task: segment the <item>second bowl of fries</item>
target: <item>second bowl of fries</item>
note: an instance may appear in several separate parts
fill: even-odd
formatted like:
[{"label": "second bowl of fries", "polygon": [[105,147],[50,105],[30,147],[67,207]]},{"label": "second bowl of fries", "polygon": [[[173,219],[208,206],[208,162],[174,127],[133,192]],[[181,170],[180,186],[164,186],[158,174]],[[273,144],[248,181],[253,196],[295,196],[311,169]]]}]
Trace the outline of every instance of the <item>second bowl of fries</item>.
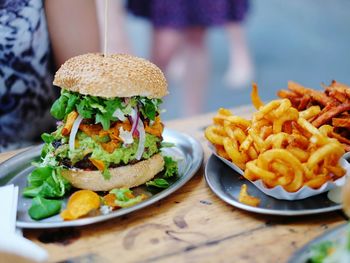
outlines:
[{"label": "second bowl of fries", "polygon": [[337,139],[327,136],[333,128],[328,125],[323,125],[318,128],[314,127],[308,120],[312,114],[318,114],[312,107],[300,112],[294,107],[289,99],[282,99],[274,100],[264,105],[258,95],[257,86],[253,84],[252,101],[257,110],[250,120],[237,116],[227,109],[219,109],[213,120],[213,124],[206,128],[205,136],[215,148],[216,154],[238,166],[243,172],[243,176],[252,182],[265,193],[279,199],[294,200],[301,199],[327,191],[336,186],[344,185],[349,164],[342,157],[345,153],[343,145]]}]

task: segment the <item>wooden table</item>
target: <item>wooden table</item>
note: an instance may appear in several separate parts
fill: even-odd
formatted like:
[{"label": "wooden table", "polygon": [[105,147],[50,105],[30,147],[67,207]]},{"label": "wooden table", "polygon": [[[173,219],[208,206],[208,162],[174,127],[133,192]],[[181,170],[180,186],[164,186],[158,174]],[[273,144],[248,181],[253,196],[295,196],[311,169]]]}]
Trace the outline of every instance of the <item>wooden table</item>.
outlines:
[{"label": "wooden table", "polygon": [[[319,215],[296,217],[283,217],[259,215],[240,210],[225,203],[212,193],[208,187],[203,176],[204,172],[204,167],[210,154],[203,135],[203,128],[211,122],[212,113],[187,119],[176,120],[167,122],[166,127],[187,133],[196,138],[202,143],[205,153],[204,163],[199,171],[184,187],[168,197],[151,206],[123,217],[88,226],[65,229],[43,230],[24,230],[25,236],[33,240],[38,244],[49,251],[50,261],[89,262],[270,262],[286,262],[293,252],[318,235],[322,234],[325,230],[347,222],[341,211]],[[249,117],[254,109],[250,107],[233,108],[234,113],[241,116]],[[0,154],[0,162],[12,156],[15,152]]]}]

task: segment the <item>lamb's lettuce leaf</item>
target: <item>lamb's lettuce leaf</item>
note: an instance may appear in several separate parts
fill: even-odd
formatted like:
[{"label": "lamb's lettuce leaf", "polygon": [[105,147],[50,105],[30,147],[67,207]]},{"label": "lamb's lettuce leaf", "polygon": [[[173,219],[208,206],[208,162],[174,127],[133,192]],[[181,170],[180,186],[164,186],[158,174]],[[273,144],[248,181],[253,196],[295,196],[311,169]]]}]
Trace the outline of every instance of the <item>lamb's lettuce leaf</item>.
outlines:
[{"label": "lamb's lettuce leaf", "polygon": [[29,214],[32,219],[37,220],[43,219],[54,215],[59,213],[61,209],[62,204],[62,200],[54,200],[46,199],[42,197],[39,195],[33,199],[32,204],[28,211]]}]

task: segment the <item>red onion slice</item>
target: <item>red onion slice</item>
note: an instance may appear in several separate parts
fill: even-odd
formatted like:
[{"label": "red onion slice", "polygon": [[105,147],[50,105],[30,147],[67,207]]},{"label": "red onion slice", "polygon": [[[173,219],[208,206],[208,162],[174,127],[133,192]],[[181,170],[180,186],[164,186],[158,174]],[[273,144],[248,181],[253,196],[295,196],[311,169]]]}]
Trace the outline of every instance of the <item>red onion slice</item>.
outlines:
[{"label": "red onion slice", "polygon": [[146,136],[144,126],[142,121],[139,117],[138,120],[138,122],[137,129],[139,133],[139,139],[138,148],[136,154],[136,159],[139,160],[140,160],[143,154],[145,148],[145,144]]},{"label": "red onion slice", "polygon": [[75,148],[75,138],[81,122],[83,119],[83,117],[79,114],[76,120],[74,121],[71,132],[70,131],[69,142],[69,147],[70,151],[73,151]]},{"label": "red onion slice", "polygon": [[134,136],[135,134],[135,130],[137,131],[138,122],[139,118],[139,113],[137,109],[135,110],[136,109],[132,109],[132,111],[130,115],[132,120],[132,125],[131,132]]}]

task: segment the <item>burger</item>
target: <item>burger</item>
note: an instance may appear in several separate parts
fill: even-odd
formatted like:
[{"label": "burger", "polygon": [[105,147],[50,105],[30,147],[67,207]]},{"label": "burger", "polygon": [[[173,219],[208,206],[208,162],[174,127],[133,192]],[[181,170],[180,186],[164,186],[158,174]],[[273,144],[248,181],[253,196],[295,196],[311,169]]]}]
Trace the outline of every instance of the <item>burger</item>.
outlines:
[{"label": "burger", "polygon": [[77,188],[95,191],[108,191],[112,189],[124,187],[129,188],[141,185],[147,182],[164,169],[164,160],[160,152],[162,140],[163,125],[160,118],[160,106],[162,97],[168,94],[166,78],[158,67],[147,60],[124,54],[107,55],[97,54],[86,54],[71,58],[62,65],[55,75],[53,84],[61,88],[61,94],[51,108],[51,113],[57,120],[57,130],[50,134],[45,134],[41,137],[45,140],[42,156],[41,166],[60,167],[60,175],[72,185]]}]

